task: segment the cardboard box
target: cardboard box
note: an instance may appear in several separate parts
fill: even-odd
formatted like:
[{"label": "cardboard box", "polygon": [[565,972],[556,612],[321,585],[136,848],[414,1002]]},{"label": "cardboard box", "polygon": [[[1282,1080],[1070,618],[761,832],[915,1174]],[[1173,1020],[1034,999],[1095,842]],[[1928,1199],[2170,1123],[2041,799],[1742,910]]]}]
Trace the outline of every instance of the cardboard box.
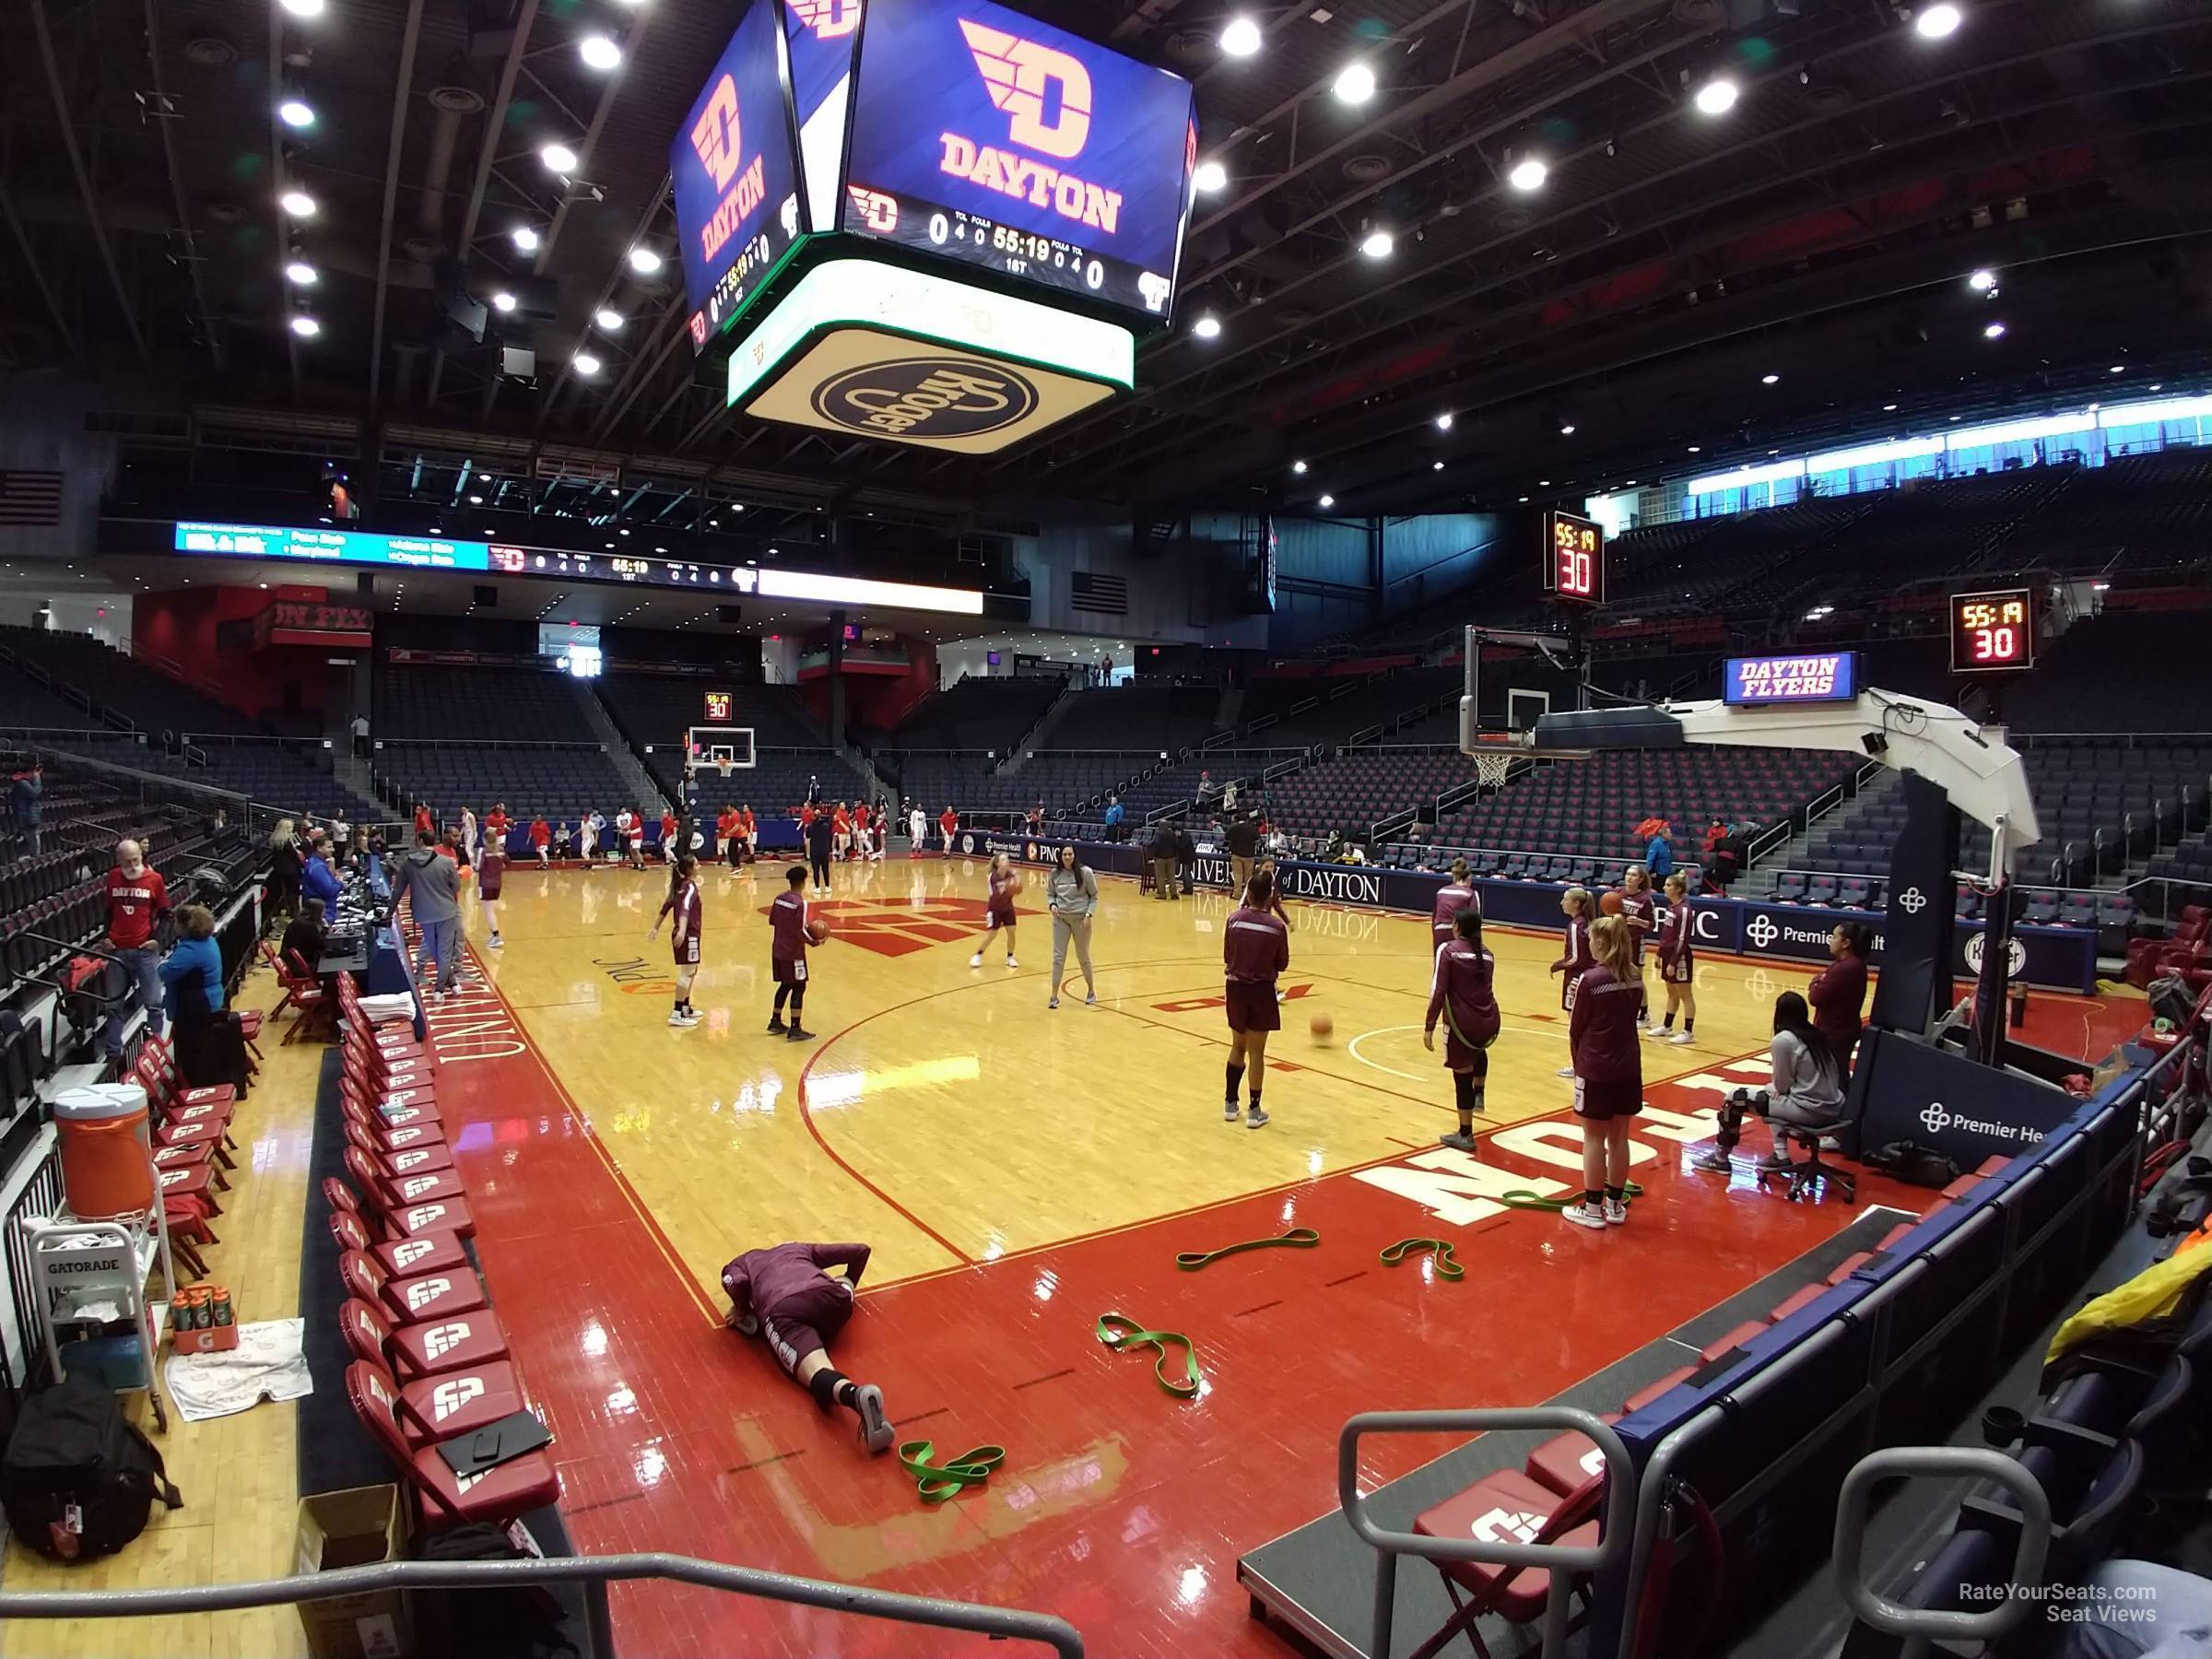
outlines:
[{"label": "cardboard box", "polygon": [[[389,1484],[311,1496],[299,1502],[297,1532],[297,1572],[306,1574],[406,1559],[406,1501],[396,1487]],[[299,1605],[309,1649],[314,1659],[406,1659],[414,1651],[402,1593],[392,1591],[335,1596]]]},{"label": "cardboard box", "polygon": [[171,1328],[171,1335],[173,1351],[179,1355],[233,1350],[240,1345],[239,1325],[234,1323],[226,1325],[182,1330]]}]

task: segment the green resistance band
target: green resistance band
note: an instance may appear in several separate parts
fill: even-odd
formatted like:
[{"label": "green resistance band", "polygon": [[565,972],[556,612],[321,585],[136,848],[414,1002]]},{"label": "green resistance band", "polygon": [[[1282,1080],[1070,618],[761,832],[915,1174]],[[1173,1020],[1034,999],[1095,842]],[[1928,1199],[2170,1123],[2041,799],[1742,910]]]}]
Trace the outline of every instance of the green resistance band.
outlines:
[{"label": "green resistance band", "polygon": [[1432,1252],[1435,1271],[1439,1277],[1456,1281],[1465,1276],[1465,1268],[1456,1259],[1454,1247],[1450,1241],[1434,1239],[1406,1239],[1386,1248],[1379,1253],[1382,1265],[1394,1266],[1424,1250]]},{"label": "green resistance band", "polygon": [[1235,1243],[1208,1252],[1183,1252],[1176,1256],[1176,1265],[1183,1271],[1194,1271],[1214,1262],[1240,1253],[1275,1247],[1310,1248],[1318,1246],[1321,1235],[1312,1229],[1300,1227],[1292,1229],[1278,1236]]},{"label": "green resistance band", "polygon": [[[1514,1189],[1499,1194],[1495,1201],[1510,1208],[1559,1212],[1570,1205],[1582,1202],[1579,1193],[1563,1197],[1548,1198],[1526,1189]],[[1638,1183],[1629,1182],[1623,1186],[1624,1201],[1632,1201],[1642,1194],[1643,1190]]]},{"label": "green resistance band", "polygon": [[[1181,1333],[1144,1329],[1137,1322],[1113,1311],[1098,1317],[1095,1333],[1098,1339],[1117,1353],[1149,1346],[1158,1349],[1154,1373],[1162,1389],[1180,1398],[1195,1398],[1204,1377],[1192,1341]],[[1169,1375],[1170,1344],[1181,1344],[1184,1351],[1184,1377],[1179,1381]]]},{"label": "green resistance band", "polygon": [[999,1445],[979,1445],[940,1465],[934,1464],[935,1446],[929,1439],[901,1442],[896,1451],[899,1461],[909,1476],[916,1480],[919,1498],[925,1503],[937,1504],[972,1486],[981,1486],[1003,1462],[1007,1453]]}]

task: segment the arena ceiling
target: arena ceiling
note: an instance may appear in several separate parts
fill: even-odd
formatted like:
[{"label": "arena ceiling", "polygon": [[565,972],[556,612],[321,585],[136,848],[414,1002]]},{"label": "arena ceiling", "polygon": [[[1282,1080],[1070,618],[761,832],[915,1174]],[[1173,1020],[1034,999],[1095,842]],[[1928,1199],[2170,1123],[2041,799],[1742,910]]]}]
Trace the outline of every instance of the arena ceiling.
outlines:
[{"label": "arena ceiling", "polygon": [[[672,252],[665,157],[674,128],[741,9],[725,0],[27,0],[16,50],[0,62],[0,369],[88,368],[109,406],[179,412],[204,399],[317,423],[374,415],[426,451],[487,438],[638,466],[786,483],[814,505],[934,501],[979,522],[1060,498],[1371,513],[1577,497],[1640,478],[1960,411],[2109,394],[2112,373],[2210,390],[2206,299],[2212,270],[2212,0],[1957,0],[1958,29],[1936,35],[1900,0],[1026,0],[1025,9],[1192,77],[1222,189],[1197,201],[1175,328],[1143,351],[1137,393],[1002,457],[946,459],[731,418],[694,374],[675,262],[641,274],[631,251]],[[537,371],[521,379],[441,319],[439,270],[493,267],[515,284]],[[1371,66],[1377,89],[1356,106],[1332,90],[1348,63]],[[1256,54],[1226,55],[1218,35],[1240,14],[1260,27]],[[1734,107],[1709,114],[1698,96],[1718,76],[1734,82]],[[548,142],[576,152],[566,181],[539,160]],[[1547,170],[1540,188],[1516,189],[1512,170],[1533,158]],[[589,36],[619,47],[611,71],[584,62]],[[286,191],[312,196],[312,218],[287,217]],[[277,112],[295,98],[313,117],[296,129]],[[1994,298],[1966,286],[1974,269],[1996,274]],[[313,267],[312,288],[287,283],[290,262]]]}]

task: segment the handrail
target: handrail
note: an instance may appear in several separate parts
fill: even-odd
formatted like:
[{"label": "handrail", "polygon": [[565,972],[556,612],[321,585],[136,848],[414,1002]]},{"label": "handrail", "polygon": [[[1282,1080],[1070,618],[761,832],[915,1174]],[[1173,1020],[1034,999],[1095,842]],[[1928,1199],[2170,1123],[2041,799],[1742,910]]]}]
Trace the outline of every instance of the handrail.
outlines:
[{"label": "handrail", "polygon": [[397,1561],[235,1583],[129,1590],[0,1591],[0,1618],[70,1618],[166,1616],[297,1604],[332,1597],[401,1590],[495,1588],[556,1583],[665,1581],[870,1618],[1042,1643],[1065,1659],[1083,1659],[1084,1641],[1073,1626],[1050,1615],[815,1580],[663,1552],[640,1552],[613,1555],[473,1561]]},{"label": "handrail", "polygon": [[[1881,1448],[1860,1459],[1847,1474],[1839,1495],[1833,1549],[1835,1577],[1846,1602],[1860,1619],[1883,1634],[1913,1638],[1907,1653],[1925,1654],[1931,1640],[1993,1642],[2026,1617],[2035,1603],[2025,1591],[2040,1584],[2053,1531],[2049,1499],[2035,1474],[2015,1459],[1985,1448],[1924,1446]],[[2010,1489],[2018,1499],[2022,1519],[2008,1583],[2014,1593],[1985,1611],[1971,1613],[1908,1607],[1879,1594],[1865,1581],[1861,1571],[1866,1517],[1877,1482],[1911,1475],[1985,1479]]]},{"label": "handrail", "polygon": [[[1564,1651],[1572,1577],[1606,1569],[1627,1549],[1638,1495],[1638,1472],[1620,1437],[1610,1425],[1588,1411],[1547,1405],[1531,1408],[1369,1412],[1352,1417],[1338,1433],[1337,1488],[1339,1506],[1356,1535],[1379,1553],[1370,1653],[1385,1659],[1392,1653],[1397,1557],[1409,1554],[1434,1562],[1462,1562],[1548,1571],[1549,1588],[1539,1652],[1544,1659],[1557,1659]],[[1606,1463],[1602,1532],[1595,1546],[1518,1544],[1428,1536],[1382,1528],[1370,1518],[1359,1488],[1359,1441],[1363,1434],[1456,1433],[1518,1430],[1581,1433],[1595,1442]]]}]

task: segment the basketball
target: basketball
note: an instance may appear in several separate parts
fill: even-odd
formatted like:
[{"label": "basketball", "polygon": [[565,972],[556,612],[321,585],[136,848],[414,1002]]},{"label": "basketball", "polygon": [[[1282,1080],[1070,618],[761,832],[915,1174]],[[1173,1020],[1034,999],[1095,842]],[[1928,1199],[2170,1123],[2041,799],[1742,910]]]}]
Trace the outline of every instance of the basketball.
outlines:
[{"label": "basketball", "polygon": [[1327,1013],[1315,1013],[1310,1020],[1310,1030],[1313,1038],[1317,1040],[1326,1039],[1332,1034],[1334,1027],[1332,1018]]},{"label": "basketball", "polygon": [[809,920],[806,925],[806,931],[809,939],[816,945],[823,944],[830,935],[830,924],[827,918],[817,917]]},{"label": "basketball", "polygon": [[1599,909],[1605,915],[1618,915],[1622,909],[1622,897],[1618,891],[1606,891],[1599,900]]},{"label": "basketball", "polygon": [[1008,885],[1011,891],[1016,894],[1023,892],[1026,888],[1026,876],[1017,869],[1011,876]]}]

